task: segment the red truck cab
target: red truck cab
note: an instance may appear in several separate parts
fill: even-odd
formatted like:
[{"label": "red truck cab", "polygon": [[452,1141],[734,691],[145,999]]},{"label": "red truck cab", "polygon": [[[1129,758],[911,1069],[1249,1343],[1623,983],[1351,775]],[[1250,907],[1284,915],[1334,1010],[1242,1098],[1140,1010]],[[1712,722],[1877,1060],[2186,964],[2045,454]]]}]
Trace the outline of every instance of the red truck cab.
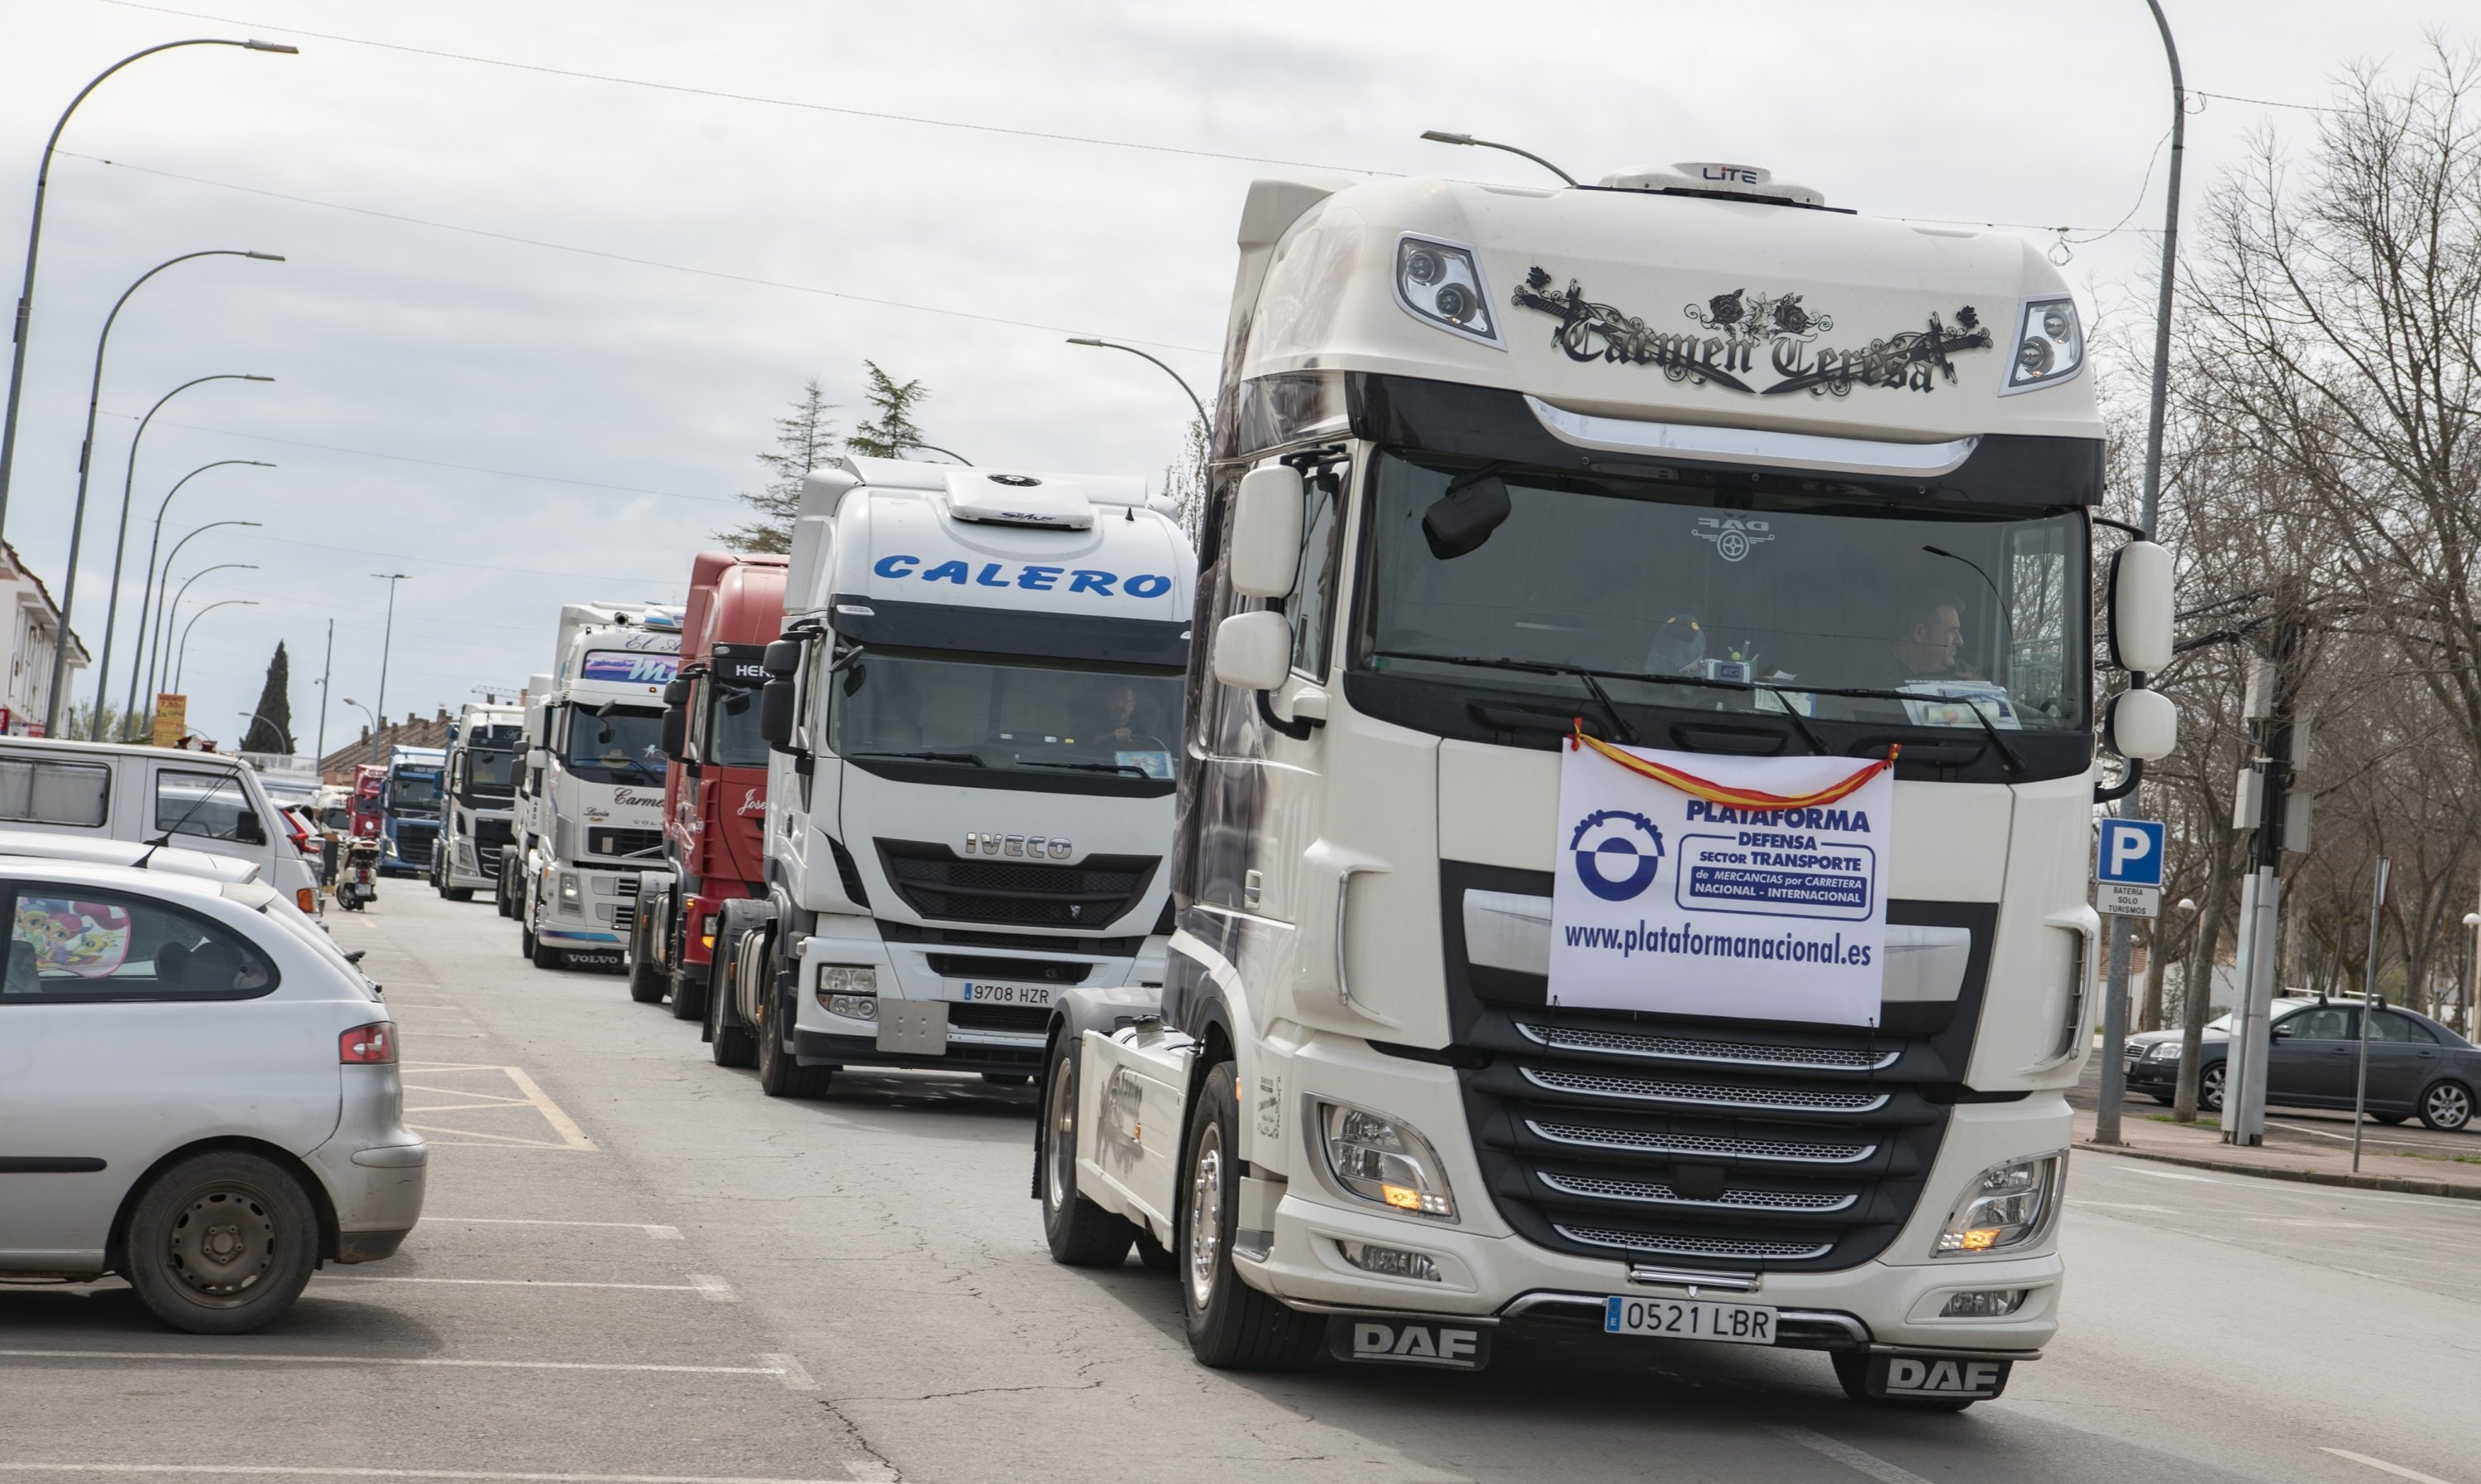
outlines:
[{"label": "red truck cab", "polygon": [[666,690],[663,743],[666,757],[664,841],[671,880],[643,892],[631,936],[630,986],[633,999],[649,1003],[669,996],[675,1015],[687,1020],[705,1016],[716,922],[726,899],[764,898],[764,843],[769,748],[758,728],[763,652],[781,634],[787,557],[711,550],[693,559],[677,677]]},{"label": "red truck cab", "polygon": [[351,835],[355,839],[377,842],[382,836],[384,796],[387,769],[381,766],[360,765],[355,769],[350,807]]}]

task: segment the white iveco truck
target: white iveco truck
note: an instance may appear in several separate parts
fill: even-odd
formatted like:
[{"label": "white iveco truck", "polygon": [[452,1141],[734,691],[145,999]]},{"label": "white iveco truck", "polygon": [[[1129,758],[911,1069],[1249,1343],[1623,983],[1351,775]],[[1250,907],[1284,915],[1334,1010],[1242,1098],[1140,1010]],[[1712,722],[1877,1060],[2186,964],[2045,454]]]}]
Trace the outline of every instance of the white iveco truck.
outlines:
[{"label": "white iveco truck", "polygon": [[676,672],[683,616],[677,608],[592,604],[564,606],[561,612],[556,671],[530,688],[525,716],[527,749],[505,899],[521,922],[521,952],[538,967],[621,968],[643,872],[663,869],[661,829],[666,760],[660,749],[662,693]]},{"label": "white iveco truck", "polygon": [[512,842],[515,778],[523,760],[524,710],[518,706],[467,703],[451,731],[446,749],[441,829],[431,861],[431,881],[442,897],[454,901],[469,901],[477,889],[493,889],[499,876],[502,848]]},{"label": "white iveco truck", "polygon": [[1196,568],[1188,540],[1136,481],[849,457],[806,478],[785,586],[785,637],[767,649],[760,727],[770,742],[764,899],[726,902],[715,950],[732,992],[710,995],[708,1033],[718,1062],[755,1065],[770,1095],[815,1096],[841,1065],[947,1068],[1022,1082],[1039,1071],[1053,1002],[1077,985],[1159,997],[1162,972],[1179,721]]},{"label": "white iveco truck", "polygon": [[[1159,1021],[1139,995],[1070,991],[1055,1021],[1034,1181],[1056,1258],[1113,1264],[1140,1236],[1172,1249],[1192,1348],[1211,1367],[1298,1365],[1324,1343],[1342,1360],[1476,1367],[1504,1325],[1821,1349],[1856,1398],[1948,1409],[1989,1396],[2053,1334],[2063,1271],[2053,1239],[2094,976],[2087,869],[2099,768],[2089,622],[2097,546],[2109,547],[2113,654],[2133,671],[2168,663],[2168,564],[2100,519],[2103,442],[2076,306],[2051,267],[2017,237],[1868,220],[1745,167],[1680,166],[1554,191],[1451,183],[1259,181],[1241,219],[1185,725],[1172,938]],[[1891,806],[1775,809],[1697,779],[1869,774]],[[2102,711],[2122,757],[2167,752],[2177,720],[2157,691],[2127,690]],[[1810,934],[1660,926],[1693,898],[1719,924],[1740,909],[1852,919]],[[1830,961],[1867,999],[1824,1017],[1788,1010]],[[1587,784],[1648,800],[1581,814],[1562,800],[1569,768]],[[1653,816],[1680,807],[1700,825],[1662,844]],[[1668,794],[1613,757],[1722,798]]]}]

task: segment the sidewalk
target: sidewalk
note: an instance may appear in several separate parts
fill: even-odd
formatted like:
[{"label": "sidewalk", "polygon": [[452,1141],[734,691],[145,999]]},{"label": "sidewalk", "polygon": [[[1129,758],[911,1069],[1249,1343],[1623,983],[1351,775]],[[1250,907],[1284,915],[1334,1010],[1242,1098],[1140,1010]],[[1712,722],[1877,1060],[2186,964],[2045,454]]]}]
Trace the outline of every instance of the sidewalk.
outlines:
[{"label": "sidewalk", "polygon": [[2377,1148],[2364,1149],[2361,1172],[2353,1173],[2348,1143],[2331,1150],[2291,1146],[2240,1147],[2222,1143],[2218,1130],[2203,1125],[2177,1125],[2131,1112],[2123,1116],[2121,1147],[2094,1145],[2095,1112],[2090,1108],[2076,1109],[2076,1147],[2184,1166],[2312,1184],[2481,1201],[2481,1164],[2407,1158]]}]

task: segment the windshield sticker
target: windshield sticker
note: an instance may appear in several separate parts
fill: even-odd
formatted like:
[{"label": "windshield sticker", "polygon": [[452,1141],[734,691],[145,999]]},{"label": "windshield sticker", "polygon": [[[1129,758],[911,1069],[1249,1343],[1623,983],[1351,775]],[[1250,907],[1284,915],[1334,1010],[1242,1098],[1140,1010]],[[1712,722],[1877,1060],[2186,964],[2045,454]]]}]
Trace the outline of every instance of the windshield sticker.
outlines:
[{"label": "windshield sticker", "polygon": [[666,684],[675,677],[679,664],[678,655],[644,652],[590,651],[584,657],[580,680],[657,685]]},{"label": "windshield sticker", "polygon": [[1737,562],[1746,558],[1755,545],[1775,539],[1767,520],[1707,516],[1698,518],[1696,535],[1714,543],[1717,554],[1726,561]]},{"label": "windshield sticker", "polygon": [[[1835,318],[1807,308],[1798,294],[1766,295],[1738,288],[1683,307],[1690,330],[1659,330],[1611,305],[1588,300],[1576,278],[1557,291],[1548,271],[1535,265],[1513,296],[1515,305],[1550,315],[1561,322],[1553,331],[1553,344],[1573,360],[1636,363],[1659,367],[1669,380],[1716,385],[1758,397],[1802,392],[1845,397],[1855,385],[1931,392],[1939,380],[1956,382],[1951,354],[1992,348],[1994,339],[1972,305],[1961,306],[1948,323],[1933,312],[1922,328],[1871,340],[1864,348],[1813,347],[1818,334],[1833,330]],[[1777,379],[1764,386],[1751,385],[1761,349]]]}]

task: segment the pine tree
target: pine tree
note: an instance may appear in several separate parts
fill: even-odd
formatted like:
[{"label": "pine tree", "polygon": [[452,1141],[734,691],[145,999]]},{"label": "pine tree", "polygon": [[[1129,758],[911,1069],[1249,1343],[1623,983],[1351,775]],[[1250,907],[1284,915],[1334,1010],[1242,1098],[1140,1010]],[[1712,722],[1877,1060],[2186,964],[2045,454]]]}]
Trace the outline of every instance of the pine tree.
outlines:
[{"label": "pine tree", "polygon": [[1188,424],[1182,456],[1164,469],[1163,493],[1175,507],[1174,518],[1194,546],[1207,503],[1210,449],[1205,423],[1193,419]]},{"label": "pine tree", "polygon": [[242,751],[290,755],[294,752],[289,697],[289,658],[283,642],[279,641],[270,662],[261,693],[242,744]]},{"label": "pine tree", "polygon": [[824,403],[821,383],[814,378],[805,384],[801,398],[790,404],[791,415],[777,419],[774,450],[755,456],[776,478],[760,494],[744,494],[740,497],[756,509],[757,517],[736,531],[717,533],[717,538],[735,550],[779,554],[789,552],[792,528],[797,512],[803,475],[835,456],[839,441],[834,423],[826,415],[835,405]]},{"label": "pine tree", "polygon": [[863,398],[875,416],[861,423],[846,443],[850,452],[866,456],[900,459],[914,449],[926,447],[923,430],[912,421],[911,413],[929,394],[919,379],[898,383],[874,362],[864,360],[870,381]]}]

